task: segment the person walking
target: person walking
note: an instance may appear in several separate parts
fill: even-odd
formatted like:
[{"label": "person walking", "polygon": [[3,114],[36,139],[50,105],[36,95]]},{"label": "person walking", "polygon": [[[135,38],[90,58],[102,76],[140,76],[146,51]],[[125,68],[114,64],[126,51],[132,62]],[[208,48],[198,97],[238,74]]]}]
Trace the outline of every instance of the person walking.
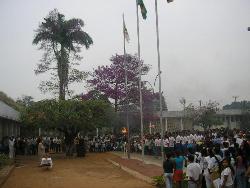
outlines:
[{"label": "person walking", "polygon": [[185,158],[181,155],[180,154],[178,151],[176,151],[175,164],[174,178],[174,182],[176,183],[176,188],[182,188],[183,176],[183,168],[185,160]]},{"label": "person walking", "polygon": [[238,152],[238,156],[236,158],[236,175],[235,180],[237,188],[246,188],[246,180],[245,173],[247,169],[247,162],[244,156],[243,157],[243,153],[241,149]]},{"label": "person walking", "polygon": [[208,162],[210,159],[209,155],[208,157],[207,154],[207,149],[205,148],[204,147],[201,151],[201,157],[199,163],[202,170],[202,175],[203,175],[201,184],[201,188],[211,188],[212,186],[211,179],[208,169]]},{"label": "person walking", "polygon": [[222,163],[223,169],[221,173],[221,188],[233,188],[234,183],[233,180],[234,170],[227,158],[226,158],[224,159],[223,159]]},{"label": "person walking", "polygon": [[9,140],[8,147],[9,145],[9,158],[12,159],[13,159],[15,155],[14,144],[15,146],[15,141],[14,137],[10,137]]},{"label": "person walking", "polygon": [[166,158],[163,163],[164,174],[165,178],[166,188],[172,188],[173,186],[173,176],[174,166],[175,164],[173,160],[171,160],[171,155],[172,154],[168,153],[166,154]]},{"label": "person walking", "polygon": [[38,156],[41,163],[42,158],[45,154],[45,147],[43,143],[41,138],[38,138],[37,142],[38,140]]},{"label": "person walking", "polygon": [[199,188],[201,181],[200,182],[202,175],[202,170],[199,164],[195,162],[194,161],[194,155],[189,155],[188,158],[189,164],[188,164],[186,173],[188,177],[188,188]]}]

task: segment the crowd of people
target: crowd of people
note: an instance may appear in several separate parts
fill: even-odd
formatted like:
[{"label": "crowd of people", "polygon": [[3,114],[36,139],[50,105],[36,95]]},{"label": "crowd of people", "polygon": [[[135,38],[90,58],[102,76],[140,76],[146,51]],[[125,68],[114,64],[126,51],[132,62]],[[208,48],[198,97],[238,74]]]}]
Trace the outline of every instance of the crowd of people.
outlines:
[{"label": "crowd of people", "polygon": [[[161,146],[162,144],[165,157],[163,165],[167,188],[171,188],[174,182],[177,188],[182,187],[183,181],[186,177],[190,188],[203,187],[209,188],[214,187],[219,188],[230,187],[245,188],[250,187],[249,181],[250,179],[250,141],[249,132],[240,130],[215,129],[213,130],[202,131],[186,130],[172,133],[166,132],[162,141],[159,133],[145,135],[143,142],[139,135],[133,135],[130,139],[130,152],[141,152],[143,147],[146,155],[152,155],[156,157],[161,156]],[[65,152],[64,138],[53,137],[25,138],[15,138],[11,137],[9,140],[9,157],[13,158],[15,154],[28,155],[38,155],[42,156],[47,153]],[[79,156],[84,156],[86,152],[124,151],[128,149],[128,141],[126,135],[111,135],[76,137],[74,141],[75,146],[74,151]],[[44,149],[44,154],[39,153],[39,147]]]},{"label": "crowd of people", "polygon": [[[250,182],[250,139],[248,133],[238,130],[227,130],[224,129],[220,130],[210,130],[206,132],[178,132],[174,134],[165,135],[164,141],[164,149],[166,156],[166,158],[163,164],[164,173],[167,187],[171,188],[174,181],[177,187],[182,187],[183,178],[187,178],[188,183],[188,187],[193,188],[201,188],[199,187],[210,188],[214,187],[219,188],[231,188],[235,187],[240,188],[246,188],[250,187],[249,180]],[[159,139],[155,139],[154,144],[158,147],[157,143]],[[154,153],[158,154],[158,149],[156,148]],[[184,176],[184,169],[186,165],[185,174]]]},{"label": "crowd of people", "polygon": [[38,153],[38,147],[40,142],[42,142],[43,145],[45,150],[45,153],[52,152],[58,153],[62,151],[63,149],[63,147],[62,138],[54,137],[34,137],[24,138],[20,137],[14,138],[13,136],[9,138],[8,142],[9,158],[14,158],[15,155],[37,155]]}]

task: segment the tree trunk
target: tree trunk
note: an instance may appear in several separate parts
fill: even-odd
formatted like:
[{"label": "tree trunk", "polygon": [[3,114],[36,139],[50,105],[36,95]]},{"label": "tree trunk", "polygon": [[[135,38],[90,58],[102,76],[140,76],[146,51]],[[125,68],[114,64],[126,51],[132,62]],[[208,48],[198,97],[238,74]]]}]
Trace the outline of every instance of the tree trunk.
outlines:
[{"label": "tree trunk", "polygon": [[58,66],[58,70],[59,86],[59,100],[65,100],[64,88],[63,79],[63,67],[62,63],[63,65],[62,54],[59,59]]},{"label": "tree trunk", "polygon": [[64,131],[65,138],[65,142],[66,156],[73,156],[75,148],[75,146],[74,142],[75,138],[77,135],[78,131],[75,130],[75,132],[72,127],[70,128],[66,128]]},{"label": "tree trunk", "polygon": [[63,46],[63,45],[61,46],[60,57],[58,63],[58,70],[59,86],[59,100],[65,100],[65,92],[67,85],[68,70],[67,61],[67,55],[65,50]]},{"label": "tree trunk", "polygon": [[115,112],[119,111],[118,110],[118,103],[116,98],[115,100]]},{"label": "tree trunk", "polygon": [[116,91],[115,98],[115,112],[119,111],[118,110],[118,100],[117,89],[118,91],[117,86],[119,84],[116,83],[115,87]]},{"label": "tree trunk", "polygon": [[74,144],[65,144],[65,148],[66,156],[69,156],[67,157],[72,156],[73,156],[74,150]]}]

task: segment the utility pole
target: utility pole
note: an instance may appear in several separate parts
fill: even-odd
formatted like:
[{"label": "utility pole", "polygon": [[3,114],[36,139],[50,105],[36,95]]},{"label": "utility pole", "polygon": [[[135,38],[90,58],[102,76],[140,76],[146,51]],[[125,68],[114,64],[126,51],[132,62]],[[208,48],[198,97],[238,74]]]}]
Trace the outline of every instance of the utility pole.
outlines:
[{"label": "utility pole", "polygon": [[199,100],[199,105],[201,109],[202,100]]},{"label": "utility pole", "polygon": [[238,97],[239,99],[239,96],[231,96],[234,98],[234,102],[238,101],[237,100]]}]

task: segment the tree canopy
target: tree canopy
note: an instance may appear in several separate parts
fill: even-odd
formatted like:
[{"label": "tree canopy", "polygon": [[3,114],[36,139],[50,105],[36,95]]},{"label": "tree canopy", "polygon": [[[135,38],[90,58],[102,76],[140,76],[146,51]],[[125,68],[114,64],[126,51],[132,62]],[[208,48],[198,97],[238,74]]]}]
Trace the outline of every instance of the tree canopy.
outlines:
[{"label": "tree canopy", "polygon": [[[125,87],[125,62],[127,66],[127,73],[128,83],[127,87],[128,95],[128,99],[129,103],[133,103],[134,104],[139,101],[139,92],[138,88],[139,78],[139,67],[141,64],[142,70],[142,75],[146,75],[149,70],[149,66],[144,64],[142,60],[139,61],[138,56],[134,55],[127,54],[126,56],[117,54],[111,57],[110,62],[111,60],[111,66],[100,66],[92,73],[91,78],[87,80],[91,88],[100,92],[110,99],[114,101],[115,110],[117,111],[120,105],[125,105],[125,98],[126,94]],[[142,83],[142,88],[144,88],[143,81]]]},{"label": "tree canopy", "polygon": [[23,108],[16,102],[14,101],[16,100],[14,100],[10,97],[5,94],[4,92],[0,91],[0,101],[1,101],[14,108],[15,110],[19,111]]},{"label": "tree canopy", "polygon": [[222,124],[221,120],[217,118],[216,113],[218,109],[219,108],[217,108],[219,104],[218,103],[214,101],[211,101],[205,105],[197,107],[196,108],[190,104],[189,106],[185,108],[185,112],[186,116],[191,118],[194,120],[194,124],[202,127],[205,129],[209,128],[213,125],[218,125]]},{"label": "tree canopy", "polygon": [[81,48],[83,45],[87,49],[94,43],[90,35],[81,29],[85,26],[83,20],[76,18],[66,20],[64,15],[60,13],[55,9],[49,13],[49,14],[39,26],[35,33],[33,41],[34,46],[39,44],[39,49],[45,51],[41,60],[41,63],[37,65],[37,69],[35,71],[36,74],[44,73],[48,71],[50,72],[52,77],[49,81],[43,81],[39,87],[43,92],[52,91],[55,93],[59,93],[59,100],[65,100],[65,95],[72,93],[68,88],[68,84],[75,82],[80,82],[85,78],[87,74],[83,71],[78,70],[73,66],[79,65],[79,61],[83,58],[78,54],[81,52]]},{"label": "tree canopy", "polygon": [[85,133],[94,129],[97,127],[106,127],[110,126],[115,115],[113,112],[113,108],[109,104],[104,102],[100,100],[82,101],[72,100],[63,101],[49,100],[45,100],[36,102],[29,106],[21,113],[21,117],[22,121],[26,126],[31,127],[41,127],[47,129],[57,130],[63,133],[71,142],[80,131],[84,131]]}]

